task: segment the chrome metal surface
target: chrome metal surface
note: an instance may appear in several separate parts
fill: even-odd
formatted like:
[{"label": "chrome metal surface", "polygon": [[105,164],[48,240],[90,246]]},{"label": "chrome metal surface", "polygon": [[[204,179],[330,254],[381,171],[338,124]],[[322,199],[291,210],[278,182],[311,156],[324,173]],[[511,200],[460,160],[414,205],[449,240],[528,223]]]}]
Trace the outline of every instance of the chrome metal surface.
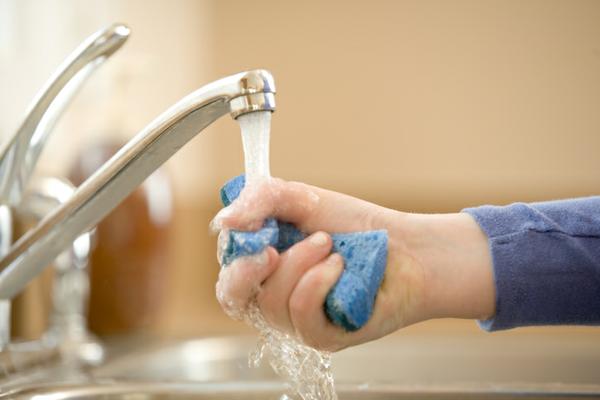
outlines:
[{"label": "chrome metal surface", "polygon": [[[336,387],[341,399],[557,399],[600,398],[600,385],[597,375],[600,352],[595,335],[462,335],[446,333],[409,336],[396,334],[365,345],[347,349],[334,355],[333,364]],[[247,336],[198,339],[182,342],[152,344],[142,338],[131,338],[127,341],[108,343],[108,360],[104,365],[86,370],[80,374],[54,367],[48,368],[46,378],[40,377],[26,385],[4,386],[0,379],[0,398],[79,399],[280,399],[286,388],[266,365],[257,369],[248,367],[248,352],[255,346],[256,338]]]},{"label": "chrome metal surface", "polygon": [[[107,28],[97,32],[85,40],[59,67],[35,98],[20,127],[10,141],[5,144],[0,154],[0,256],[4,257],[12,244],[12,215],[10,207],[16,207],[21,205],[23,193],[43,148],[46,140],[65,107],[86,79],[100,64],[120,48],[127,39],[130,32],[128,27],[122,24],[113,24]],[[0,301],[0,349],[4,349],[10,338],[10,297],[2,297]],[[23,289],[24,284],[17,289]]]},{"label": "chrome metal surface", "polygon": [[256,338],[248,336],[240,337],[220,337],[162,343],[147,342],[142,344],[140,348],[135,348],[136,344],[108,343],[108,350],[114,352],[115,346],[117,355],[110,358],[105,364],[94,369],[91,373],[97,378],[113,378],[133,380],[178,381],[211,382],[247,381],[271,381],[279,379],[267,363],[262,363],[258,368],[250,367],[248,361],[248,355],[256,344]]},{"label": "chrome metal surface", "polygon": [[[10,207],[4,204],[0,204],[0,256],[4,256],[9,250],[12,243],[13,229],[13,222],[12,213]],[[10,299],[0,299],[0,351],[10,342],[11,303]]]},{"label": "chrome metal surface", "polygon": [[256,111],[274,111],[275,105],[274,93],[260,93],[258,94],[253,94],[246,96],[242,96],[235,98],[231,101],[231,114],[234,119],[241,115]]},{"label": "chrome metal surface", "polygon": [[0,354],[0,393],[3,393],[12,388],[16,388],[37,382],[48,382],[47,377],[51,365],[55,365],[60,361],[60,356],[59,352],[56,348],[48,347],[45,342],[39,340],[37,341],[13,342],[8,344]]},{"label": "chrome metal surface", "polygon": [[[140,400],[170,399],[177,400],[207,399],[216,400],[224,399],[233,400],[279,400],[286,387],[282,384],[275,382],[240,382],[195,384],[189,383],[123,382],[112,382],[94,382],[87,384],[57,385],[40,386],[12,391],[0,396],[0,398],[47,400],[89,399]],[[524,387],[517,391],[500,388],[488,388],[476,387],[459,389],[415,386],[379,385],[370,386],[342,385],[337,389],[340,400],[356,399],[373,400],[396,399],[506,399],[525,398],[530,400],[595,398],[595,394],[584,388],[574,389],[563,389],[547,392]]]},{"label": "chrome metal surface", "polygon": [[[89,256],[92,245],[92,232],[84,232],[73,241],[70,246],[57,257],[53,264],[54,270],[52,286],[52,307],[49,317],[49,326],[42,339],[47,346],[58,348],[63,358],[71,362],[84,362],[90,364],[97,364],[101,362],[103,357],[103,349],[100,343],[87,329],[86,309],[89,292],[89,278],[87,268]],[[76,189],[68,180],[52,177],[37,177],[31,182],[15,212],[16,218],[23,222],[37,223],[53,210],[70,199]]]},{"label": "chrome metal surface", "polygon": [[23,191],[34,168],[48,136],[62,112],[73,96],[89,75],[105,60],[120,48],[127,39],[130,32],[128,27],[122,24],[114,24],[107,28],[97,32],[85,40],[59,67],[35,98],[23,122],[11,141],[7,143],[0,154],[0,204],[17,205],[21,198]]},{"label": "chrome metal surface", "polygon": [[[17,241],[10,251],[0,262],[0,299],[10,299],[15,295],[79,235],[96,224],[149,175],[202,130],[220,117],[228,113],[233,115],[260,110],[273,111],[275,106],[273,96],[275,88],[272,76],[265,70],[255,70],[237,74],[214,82],[192,93],[177,103],[157,118],[137,135],[94,174],[78,188],[70,199],[49,215],[37,226]],[[231,102],[238,97],[248,97],[248,101]],[[257,101],[262,96],[265,101]]]},{"label": "chrome metal surface", "polygon": [[[333,354],[332,367],[336,383],[349,383],[366,386],[374,384],[413,385],[443,387],[471,387],[476,383],[481,386],[514,389],[526,385],[532,389],[550,391],[559,386],[593,386],[600,397],[600,348],[597,335],[571,333],[567,335],[562,334],[454,334],[450,333],[406,335],[401,332],[372,342]],[[255,347],[257,339],[251,336],[198,339],[171,343],[143,343],[139,349],[120,347],[118,356],[92,371],[93,376],[100,378],[114,378],[130,380],[214,382],[245,381],[270,381],[278,379],[267,363],[252,369],[248,364],[248,355]]]}]

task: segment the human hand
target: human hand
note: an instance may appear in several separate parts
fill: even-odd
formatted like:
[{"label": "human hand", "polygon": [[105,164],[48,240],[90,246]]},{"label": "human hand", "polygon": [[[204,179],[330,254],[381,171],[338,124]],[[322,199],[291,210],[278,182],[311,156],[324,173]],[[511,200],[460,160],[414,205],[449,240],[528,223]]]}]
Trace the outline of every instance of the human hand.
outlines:
[{"label": "human hand", "polygon": [[[256,230],[261,227],[265,218],[272,217],[295,224],[299,229],[312,235],[279,255],[272,247],[255,256],[240,258],[221,270],[217,291],[220,303],[229,314],[239,318],[254,297],[264,317],[275,328],[296,335],[307,344],[318,349],[336,350],[378,338],[404,326],[435,316],[445,316],[441,311],[452,312],[443,301],[436,306],[436,296],[431,296],[427,288],[435,288],[435,279],[444,275],[427,268],[424,261],[436,261],[420,255],[409,246],[422,250],[426,249],[415,223],[419,217],[391,210],[342,194],[299,183],[270,178],[244,189],[238,199],[215,217],[214,224],[218,229]],[[326,317],[323,307],[326,295],[339,277],[343,269],[343,259],[338,254],[331,254],[331,238],[325,232],[352,232],[385,229],[389,236],[388,263],[383,281],[377,296],[372,316],[367,324],[356,332],[347,332],[331,323]],[[474,221],[464,221],[468,216],[454,214],[465,224]],[[420,220],[422,228],[432,225]]]}]

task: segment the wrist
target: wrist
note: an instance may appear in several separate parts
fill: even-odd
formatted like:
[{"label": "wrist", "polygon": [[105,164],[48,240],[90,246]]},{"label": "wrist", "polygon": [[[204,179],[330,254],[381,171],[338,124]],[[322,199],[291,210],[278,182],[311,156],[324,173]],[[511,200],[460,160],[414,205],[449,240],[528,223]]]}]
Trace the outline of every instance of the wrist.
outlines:
[{"label": "wrist", "polygon": [[423,294],[421,315],[423,319],[436,318],[452,318],[487,319],[493,316],[495,311],[495,288],[493,279],[492,262],[487,237],[470,215],[462,213],[452,214],[403,214],[403,240],[406,252],[420,264],[423,270]]}]

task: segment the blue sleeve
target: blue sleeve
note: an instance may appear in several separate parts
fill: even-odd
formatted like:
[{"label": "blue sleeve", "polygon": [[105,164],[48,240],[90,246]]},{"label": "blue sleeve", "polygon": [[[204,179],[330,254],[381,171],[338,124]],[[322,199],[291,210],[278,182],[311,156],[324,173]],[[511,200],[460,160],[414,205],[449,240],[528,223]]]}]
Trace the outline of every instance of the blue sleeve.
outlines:
[{"label": "blue sleeve", "polygon": [[491,319],[478,322],[483,329],[491,331],[531,325],[600,325],[600,196],[586,198],[528,204],[518,203],[503,207],[484,206],[462,210],[474,218],[488,237],[493,264],[496,290],[496,314]]}]

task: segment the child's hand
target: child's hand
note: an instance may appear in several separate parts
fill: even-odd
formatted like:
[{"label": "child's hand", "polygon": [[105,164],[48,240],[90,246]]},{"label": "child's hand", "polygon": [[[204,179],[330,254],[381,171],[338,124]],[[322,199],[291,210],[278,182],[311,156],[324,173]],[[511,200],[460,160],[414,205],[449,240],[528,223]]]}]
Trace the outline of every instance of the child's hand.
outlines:
[{"label": "child's hand", "polygon": [[[463,238],[467,240],[479,239],[485,248],[476,255],[487,254],[487,241],[477,225],[467,214],[451,214],[447,216],[423,216],[400,213],[352,197],[299,183],[272,178],[244,189],[237,200],[217,214],[212,225],[218,229],[256,230],[260,228],[267,217],[274,217],[281,221],[290,222],[311,235],[280,254],[270,247],[259,255],[239,258],[221,270],[217,290],[219,302],[231,316],[240,317],[254,296],[266,320],[278,329],[295,334],[307,344],[316,348],[333,351],[381,337],[402,327],[431,317],[454,316],[460,317],[479,310],[459,310],[452,307],[453,303],[430,292],[453,282],[464,284],[469,278],[443,280],[460,270],[453,271],[447,267],[456,260],[447,260],[445,252],[449,244],[456,250],[460,248],[441,241],[438,248],[434,245],[437,235],[456,237],[457,229],[465,230]],[[389,236],[388,262],[383,282],[377,296],[373,313],[368,323],[356,332],[347,332],[331,323],[324,313],[325,297],[343,271],[343,259],[339,254],[331,254],[332,241],[327,232],[351,232],[386,229]],[[457,293],[458,304],[464,306],[464,294]],[[443,287],[442,293],[448,293],[447,287]],[[492,281],[492,309],[493,313],[493,285]]]}]

